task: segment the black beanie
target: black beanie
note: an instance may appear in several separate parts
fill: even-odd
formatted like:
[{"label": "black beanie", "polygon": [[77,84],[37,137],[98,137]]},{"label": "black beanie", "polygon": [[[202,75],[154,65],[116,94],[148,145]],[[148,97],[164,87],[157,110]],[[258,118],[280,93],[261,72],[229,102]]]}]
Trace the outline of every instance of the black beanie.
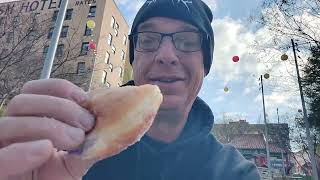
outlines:
[{"label": "black beanie", "polygon": [[[131,33],[132,34],[136,33],[139,24],[153,17],[166,17],[184,21],[193,25],[198,28],[201,32],[205,34],[203,41],[202,48],[204,56],[204,67],[209,73],[213,58],[214,40],[213,30],[211,24],[213,19],[213,15],[209,7],[205,3],[200,0],[147,0],[138,12],[135,18],[132,26]],[[130,63],[132,64],[134,57],[134,42],[130,39],[129,49]]]}]

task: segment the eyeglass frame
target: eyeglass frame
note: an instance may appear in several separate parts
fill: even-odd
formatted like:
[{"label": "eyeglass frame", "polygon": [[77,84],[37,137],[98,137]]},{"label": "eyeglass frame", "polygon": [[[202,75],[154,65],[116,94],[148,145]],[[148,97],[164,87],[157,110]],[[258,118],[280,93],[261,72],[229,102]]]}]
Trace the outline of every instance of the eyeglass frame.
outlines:
[{"label": "eyeglass frame", "polygon": [[[150,33],[161,34],[160,39],[158,47],[153,50],[144,50],[140,51],[136,49],[136,43],[138,42],[133,42],[134,48],[136,51],[141,52],[153,52],[158,50],[161,44],[164,37],[169,36],[171,39],[171,41],[176,49],[182,52],[189,53],[196,52],[202,50],[203,43],[204,41],[204,37],[203,32],[195,30],[187,30],[183,31],[179,31],[171,33],[164,33],[152,31],[142,31],[131,34],[128,36],[130,40],[134,41],[134,36],[139,34],[140,33]],[[175,42],[173,38],[174,34],[180,33],[184,33],[182,32],[193,32],[198,34],[200,38],[200,48],[198,50],[190,51],[184,51],[177,48]]]}]

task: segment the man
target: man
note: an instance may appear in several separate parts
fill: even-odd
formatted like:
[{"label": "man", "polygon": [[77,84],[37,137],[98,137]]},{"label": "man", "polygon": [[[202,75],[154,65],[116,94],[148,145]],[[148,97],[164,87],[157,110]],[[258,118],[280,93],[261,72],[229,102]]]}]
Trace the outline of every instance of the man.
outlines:
[{"label": "man", "polygon": [[[0,178],[5,179],[11,177],[18,179],[29,178],[45,180],[58,179],[68,180],[79,179],[84,175],[83,179],[124,180],[181,180],[248,179],[259,179],[259,174],[254,164],[244,159],[236,149],[228,145],[223,145],[216,140],[210,132],[213,124],[213,116],[209,107],[197,95],[200,89],[204,78],[209,72],[212,61],[213,47],[214,43],[211,22],[213,18],[210,9],[200,0],[148,0],[139,11],[133,23],[130,38],[130,61],[133,66],[134,80],[125,85],[157,84],[160,88],[164,99],[154,122],[150,129],[140,141],[119,154],[98,162],[82,162],[79,157],[56,149],[72,150],[77,149],[84,139],[84,133],[93,128],[94,118],[78,104],[87,97],[81,89],[66,81],[53,79],[29,82],[22,88],[22,94],[14,98],[10,103],[4,117],[0,120],[0,140],[2,149],[0,151]],[[11,161],[9,167],[4,161]]]}]

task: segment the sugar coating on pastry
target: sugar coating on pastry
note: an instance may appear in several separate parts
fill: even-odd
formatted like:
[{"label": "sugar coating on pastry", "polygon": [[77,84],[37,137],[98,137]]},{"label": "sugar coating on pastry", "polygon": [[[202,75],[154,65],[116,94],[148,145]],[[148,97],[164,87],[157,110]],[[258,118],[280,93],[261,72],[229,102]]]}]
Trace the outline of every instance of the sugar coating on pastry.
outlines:
[{"label": "sugar coating on pastry", "polygon": [[90,92],[89,96],[89,100],[84,103],[84,106],[94,114],[96,118],[96,123],[94,129],[87,135],[83,145],[82,154],[82,159],[89,159],[100,160],[117,154],[124,150],[129,146],[140,140],[141,137],[145,134],[152,124],[163,98],[159,88],[155,85],[150,85],[137,86],[127,86],[119,88],[100,89]]}]

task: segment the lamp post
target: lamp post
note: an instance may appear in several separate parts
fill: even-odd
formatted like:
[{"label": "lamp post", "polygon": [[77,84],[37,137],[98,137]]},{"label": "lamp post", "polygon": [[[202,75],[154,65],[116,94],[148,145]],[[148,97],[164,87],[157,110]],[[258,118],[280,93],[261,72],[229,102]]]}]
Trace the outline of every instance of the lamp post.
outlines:
[{"label": "lamp post", "polygon": [[263,107],[263,111],[265,127],[265,138],[264,136],[266,145],[267,158],[268,170],[269,178],[271,179],[272,174],[271,173],[271,169],[270,156],[269,147],[268,136],[268,132],[266,116],[265,106],[264,95],[263,78],[264,76],[267,80],[270,76],[270,75],[266,73],[265,75],[261,75],[260,78],[261,87]]},{"label": "lamp post", "polygon": [[68,2],[70,0],[62,0],[61,7],[59,10],[57,17],[57,19],[55,23],[55,27],[53,31],[52,40],[51,40],[47,55],[46,56],[41,74],[40,79],[46,79],[50,78],[51,71],[55,55],[59,39],[59,38],[63,24],[64,18],[67,10]]},{"label": "lamp post", "polygon": [[[316,163],[314,154],[314,150],[313,145],[311,141],[310,134],[310,127],[309,122],[307,118],[307,114],[303,92],[301,83],[301,79],[298,66],[296,54],[295,44],[293,39],[291,39],[292,46],[294,55],[295,64],[298,82],[300,95],[301,99],[303,115],[303,119],[305,124],[307,140],[310,157],[312,166],[312,172],[314,179],[314,180],[318,180],[318,177]],[[288,56],[285,54],[281,56],[281,60],[285,61],[286,60],[288,59]]]}]

